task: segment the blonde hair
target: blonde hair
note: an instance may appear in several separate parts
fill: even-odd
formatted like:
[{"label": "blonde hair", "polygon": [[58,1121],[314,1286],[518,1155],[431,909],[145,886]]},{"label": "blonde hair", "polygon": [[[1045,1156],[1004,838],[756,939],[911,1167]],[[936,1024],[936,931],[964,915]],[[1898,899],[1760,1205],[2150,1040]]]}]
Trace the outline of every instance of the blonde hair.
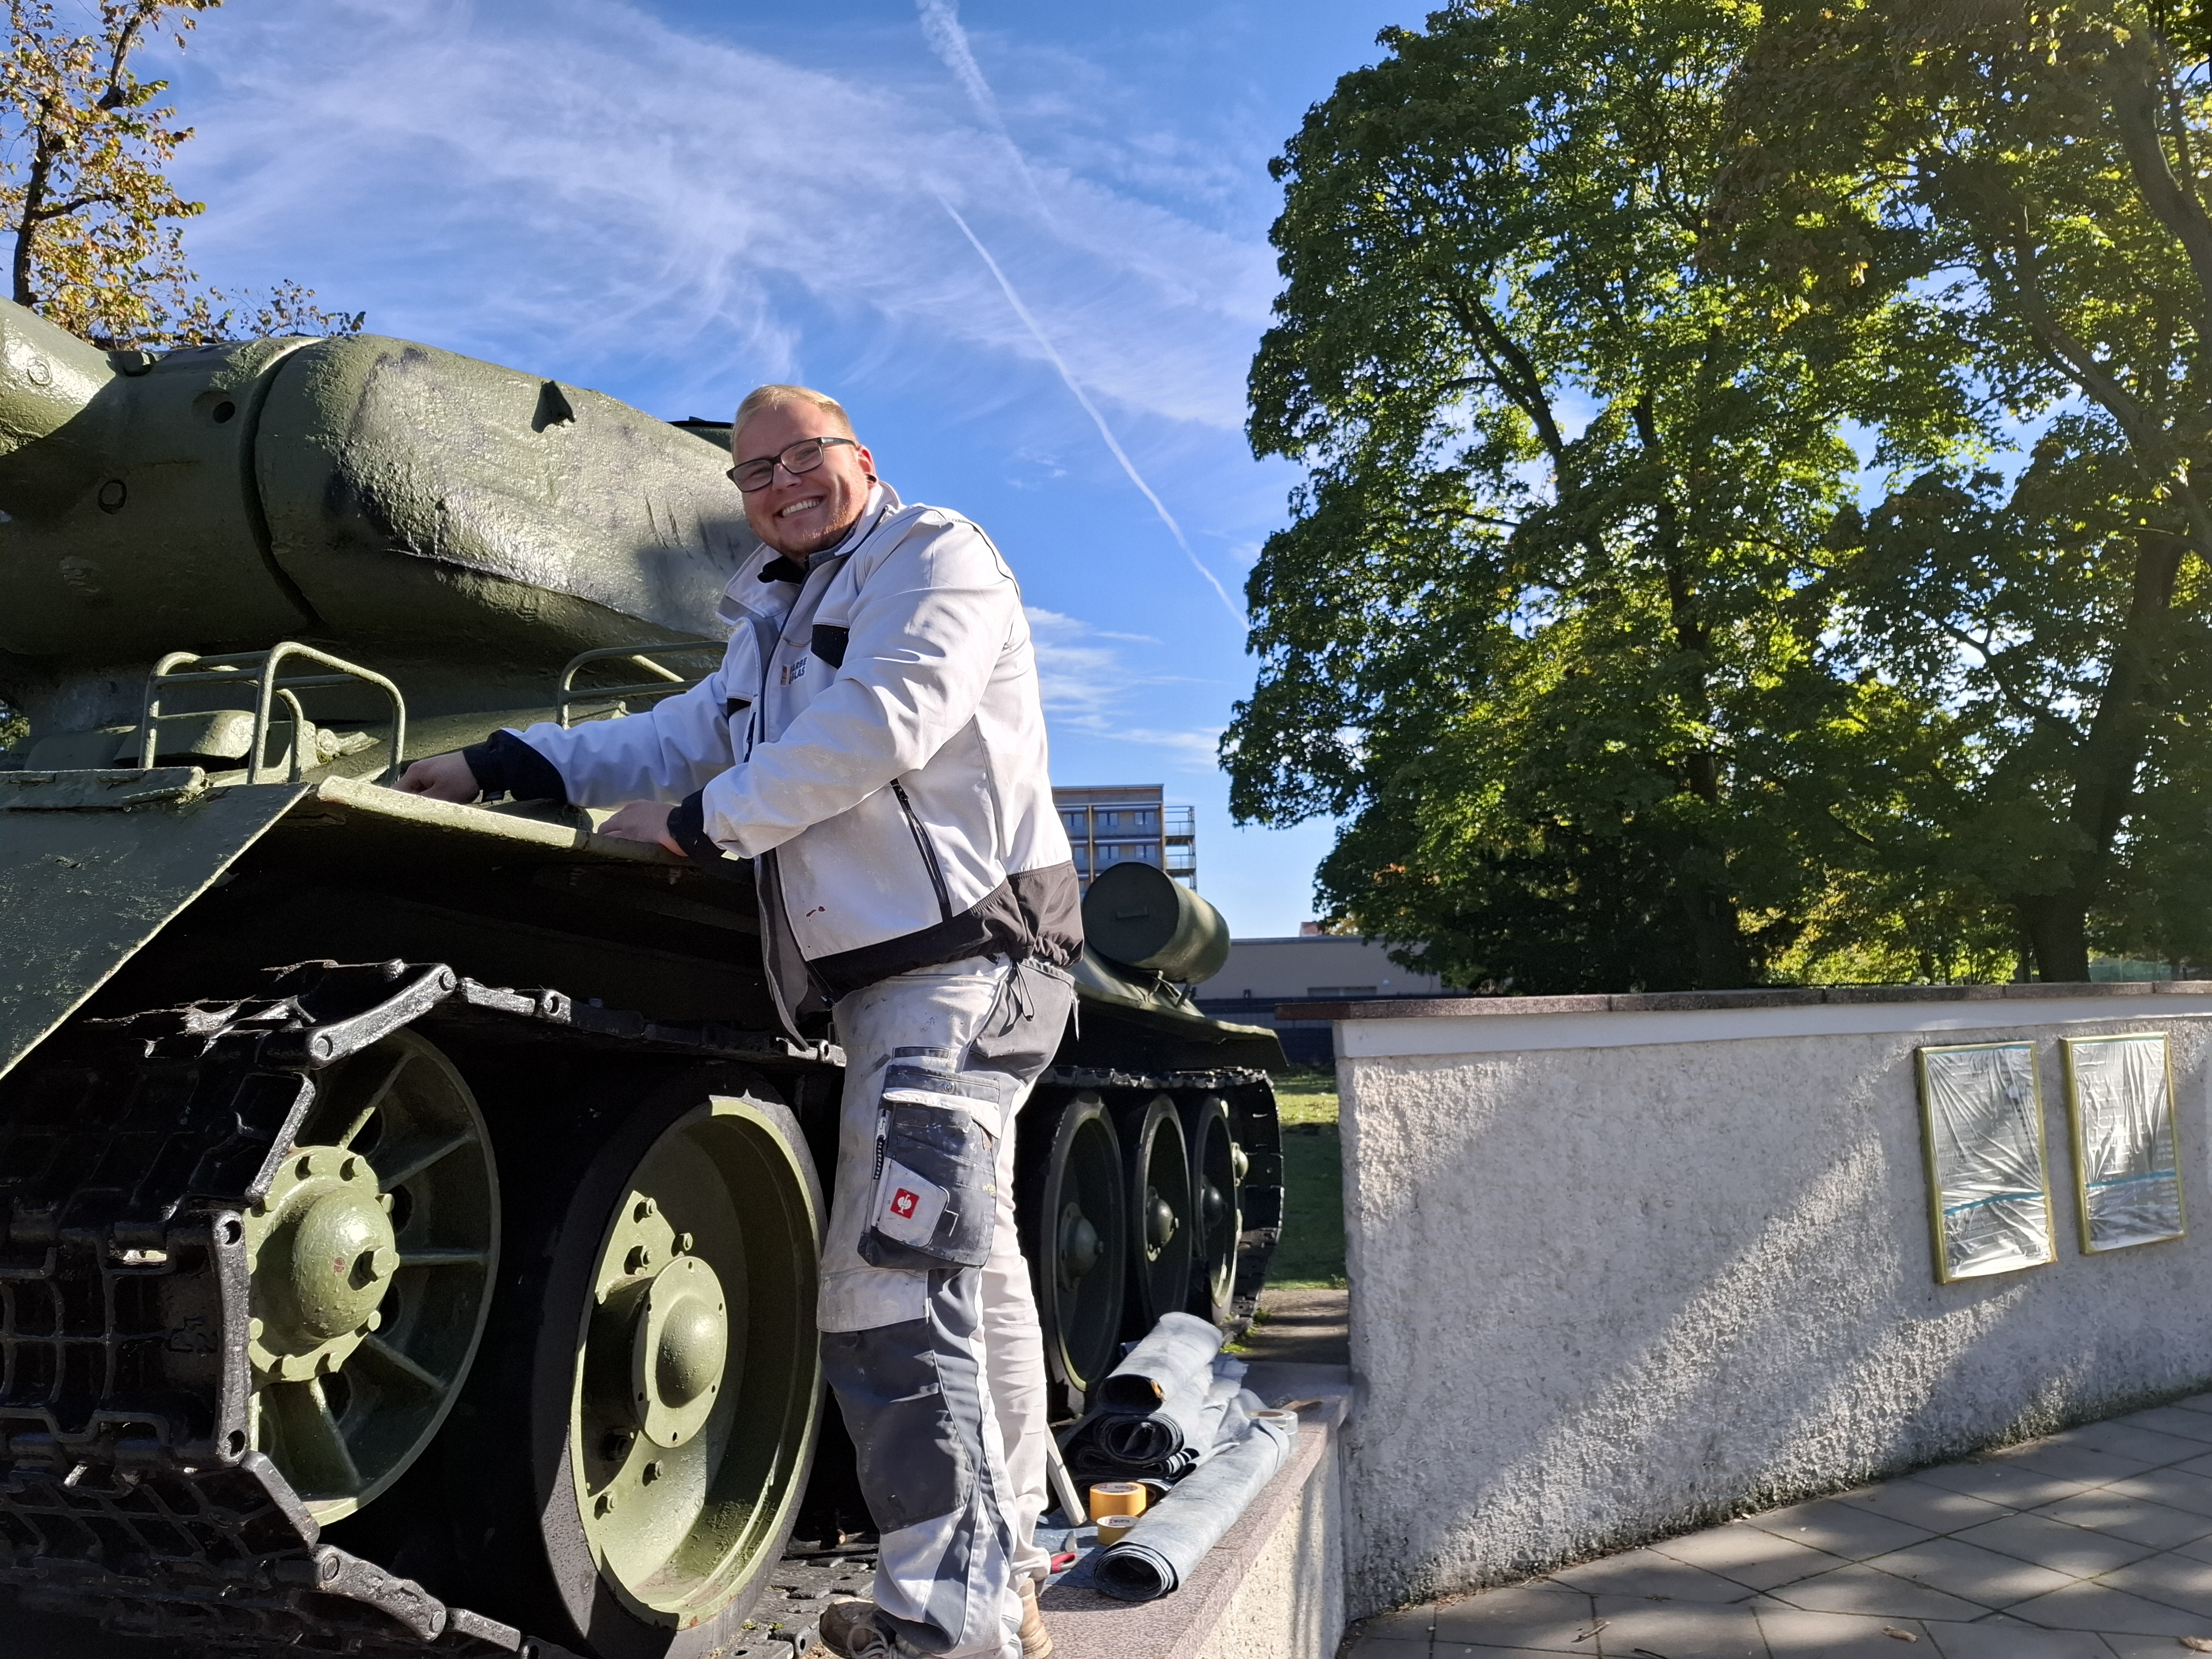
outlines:
[{"label": "blonde hair", "polygon": [[798,404],[811,406],[829,417],[844,437],[857,438],[848,414],[841,404],[826,394],[803,386],[787,384],[768,384],[755,388],[738,404],[732,426],[732,436],[753,414]]}]

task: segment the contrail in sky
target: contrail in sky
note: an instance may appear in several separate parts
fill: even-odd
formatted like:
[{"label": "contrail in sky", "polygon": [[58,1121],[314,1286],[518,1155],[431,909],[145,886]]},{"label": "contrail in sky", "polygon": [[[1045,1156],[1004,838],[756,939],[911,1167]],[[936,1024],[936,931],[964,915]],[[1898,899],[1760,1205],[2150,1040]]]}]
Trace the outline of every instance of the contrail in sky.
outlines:
[{"label": "contrail in sky", "polygon": [[1067,389],[1095,423],[1103,441],[1132,483],[1147,498],[1194,567],[1218,594],[1224,606],[1241,624],[1249,621],[1215,575],[1196,556],[1178,524],[1158,495],[1141,477],[1101,414],[1084,392],[995,259],[962,216],[940,193],[939,203],[964,234],[994,276],[1009,303],[1059,374]]},{"label": "contrail in sky", "polygon": [[994,94],[981,71],[957,16],[957,0],[915,0],[922,31],[932,49],[963,88],[981,119],[1010,154],[1032,197],[1049,218],[1049,210],[1018,146],[1013,141]]},{"label": "contrail in sky", "polygon": [[954,0],[916,0],[922,31],[933,50],[960,83],[988,126],[1000,137],[1012,142],[994,97],[975,59],[959,21]]},{"label": "contrail in sky", "polygon": [[[1103,441],[1128,477],[1151,503],[1191,562],[1241,623],[1248,620],[1212,573],[1198,559],[1174,517],[1139,472],[1103,417],[1079,386],[993,256],[964,219],[940,193],[939,200],[991,271],[1010,304],[1059,374],[1069,391],[1096,424]],[[1013,142],[994,94],[981,70],[957,17],[957,0],[916,0],[924,37],[966,93],[987,126],[1006,146],[1042,208],[1044,203],[1018,147]]]}]

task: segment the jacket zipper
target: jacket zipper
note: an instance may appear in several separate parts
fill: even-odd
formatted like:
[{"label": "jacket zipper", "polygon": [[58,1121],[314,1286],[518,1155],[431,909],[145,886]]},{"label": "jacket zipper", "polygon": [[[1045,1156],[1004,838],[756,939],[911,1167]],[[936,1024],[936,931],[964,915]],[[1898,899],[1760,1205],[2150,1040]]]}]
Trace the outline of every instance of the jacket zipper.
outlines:
[{"label": "jacket zipper", "polygon": [[939,905],[942,921],[949,922],[955,918],[948,885],[935,853],[901,782],[895,779],[890,785],[896,797],[928,872]]}]

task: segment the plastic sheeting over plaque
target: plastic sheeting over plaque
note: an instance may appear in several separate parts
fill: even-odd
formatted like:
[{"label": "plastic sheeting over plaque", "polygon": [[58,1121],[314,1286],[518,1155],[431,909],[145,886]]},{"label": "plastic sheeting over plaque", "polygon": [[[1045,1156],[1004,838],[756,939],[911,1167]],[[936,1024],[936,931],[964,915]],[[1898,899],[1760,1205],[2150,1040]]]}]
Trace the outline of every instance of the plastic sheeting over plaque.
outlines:
[{"label": "plastic sheeting over plaque", "polygon": [[1945,1283],[2050,1263],[2056,1254],[2039,1083],[2031,1042],[1929,1047],[1917,1050],[1937,1279]]},{"label": "plastic sheeting over plaque", "polygon": [[2087,1253],[2109,1250],[2179,1237],[2185,1229],[2166,1036],[2160,1033],[2063,1039],[2082,1248]]}]

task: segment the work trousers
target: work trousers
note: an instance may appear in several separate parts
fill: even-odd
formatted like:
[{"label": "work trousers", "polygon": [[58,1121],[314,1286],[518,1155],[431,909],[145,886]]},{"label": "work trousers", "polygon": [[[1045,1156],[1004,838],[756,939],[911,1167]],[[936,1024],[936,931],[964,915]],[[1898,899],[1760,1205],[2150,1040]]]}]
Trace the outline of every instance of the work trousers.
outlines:
[{"label": "work trousers", "polygon": [[953,1659],[1019,1659],[1020,1580],[1042,1581],[1049,1563],[1034,1537],[1046,1500],[1047,1400],[1041,1328],[1016,1229],[1012,1186],[1016,1114],[1060,1045],[1074,997],[1067,975],[1036,963],[974,958],[895,976],[839,1000],[833,1017],[847,1059],[837,1163],[818,1306],[824,1368],[855,1445],[860,1485],[880,1535],[873,1601],[897,1629],[900,1650]]}]

